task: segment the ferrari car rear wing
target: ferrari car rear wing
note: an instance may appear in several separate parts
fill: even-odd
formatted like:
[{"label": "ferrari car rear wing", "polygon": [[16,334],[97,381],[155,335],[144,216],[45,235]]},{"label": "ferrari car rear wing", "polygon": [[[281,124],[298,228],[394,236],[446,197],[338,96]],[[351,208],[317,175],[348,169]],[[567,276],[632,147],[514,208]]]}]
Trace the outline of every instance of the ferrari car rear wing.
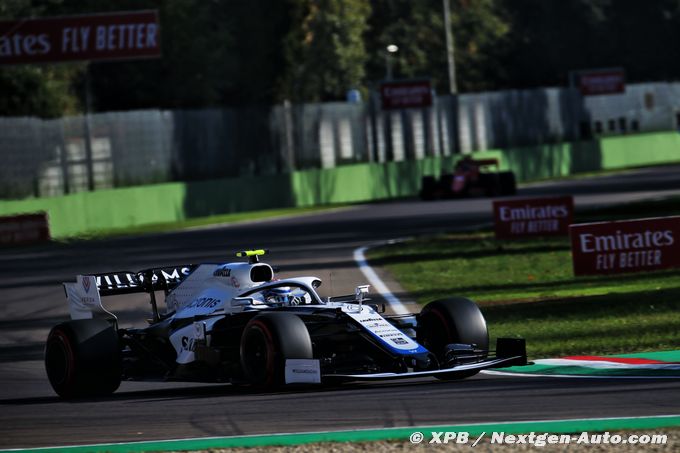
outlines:
[{"label": "ferrari car rear wing", "polygon": [[96,279],[97,287],[102,296],[118,295],[163,290],[167,292],[173,289],[199,266],[192,264],[181,265],[157,268],[152,268],[139,271],[122,271],[98,274],[93,274]]}]

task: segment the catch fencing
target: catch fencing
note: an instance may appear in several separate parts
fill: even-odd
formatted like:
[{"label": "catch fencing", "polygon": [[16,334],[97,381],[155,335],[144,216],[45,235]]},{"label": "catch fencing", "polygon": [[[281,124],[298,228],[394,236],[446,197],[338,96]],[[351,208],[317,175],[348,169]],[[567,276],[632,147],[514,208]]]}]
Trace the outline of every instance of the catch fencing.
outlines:
[{"label": "catch fencing", "polygon": [[623,94],[582,97],[574,88],[556,88],[478,93],[435,97],[432,108],[382,111],[375,93],[364,103],[283,104],[271,107],[257,107],[187,110],[147,110],[99,113],[46,120],[35,118],[0,117],[0,199],[58,195],[88,190],[173,181],[189,181],[246,176],[266,176],[313,168],[330,168],[353,163],[416,160],[431,156],[581,140],[610,135],[671,130],[680,127],[680,83],[628,84]]}]

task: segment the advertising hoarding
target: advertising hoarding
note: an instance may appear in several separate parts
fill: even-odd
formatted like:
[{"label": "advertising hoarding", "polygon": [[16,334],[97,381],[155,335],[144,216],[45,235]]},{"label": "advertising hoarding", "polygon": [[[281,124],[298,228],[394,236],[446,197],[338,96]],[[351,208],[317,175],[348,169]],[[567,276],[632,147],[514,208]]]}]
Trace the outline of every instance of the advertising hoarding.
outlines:
[{"label": "advertising hoarding", "polygon": [[47,213],[42,212],[41,213],[27,214],[0,217],[0,245],[17,244],[23,244],[48,241],[50,238]]},{"label": "advertising hoarding", "polygon": [[623,221],[605,222],[570,225],[570,233],[573,264],[575,275],[588,275],[646,271],[680,267],[680,216],[656,218]]},{"label": "advertising hoarding", "polygon": [[542,236],[566,236],[569,232],[569,226],[572,222],[574,208],[573,199],[570,195],[563,197],[556,197],[504,200],[493,201],[494,223],[495,235],[497,239],[509,239]]},{"label": "advertising hoarding", "polygon": [[432,88],[429,80],[407,80],[403,81],[383,82],[380,87],[382,109],[387,110],[413,108],[424,108],[432,105]]},{"label": "advertising hoarding", "polygon": [[15,20],[11,21],[0,21],[0,64],[23,64],[70,61],[120,60],[160,57],[161,51],[160,30],[157,10],[139,11]]}]

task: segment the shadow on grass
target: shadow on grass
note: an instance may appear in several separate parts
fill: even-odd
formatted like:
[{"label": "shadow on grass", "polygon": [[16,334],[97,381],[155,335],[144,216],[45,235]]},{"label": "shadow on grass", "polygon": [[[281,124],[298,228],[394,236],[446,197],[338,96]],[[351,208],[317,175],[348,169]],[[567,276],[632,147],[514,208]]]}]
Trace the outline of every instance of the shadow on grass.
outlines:
[{"label": "shadow on grass", "polygon": [[[493,293],[501,291],[516,290],[524,290],[536,292],[562,287],[569,289],[569,287],[575,287],[580,284],[589,284],[596,285],[602,283],[601,278],[595,277],[576,277],[571,279],[540,283],[516,283],[492,285],[488,284],[473,285],[460,287],[460,286],[432,288],[427,290],[415,291],[408,293],[413,297],[417,299],[429,297],[434,297],[443,293],[472,294],[479,292],[488,293]],[[608,284],[619,282],[624,283],[635,281],[644,281],[677,276],[677,270],[668,270],[632,275],[630,274],[614,275],[607,277],[606,282]]]},{"label": "shadow on grass", "polygon": [[[436,252],[430,253],[425,252],[407,253],[383,257],[370,258],[370,263],[374,266],[382,266],[394,264],[448,260],[461,258],[470,259],[477,258],[524,255],[536,253],[567,251],[570,249],[568,245],[535,245],[518,248],[508,248],[500,243],[493,248],[489,248],[485,250],[465,251]],[[449,248],[451,247],[451,241],[444,245]]]},{"label": "shadow on grass", "polygon": [[606,354],[677,348],[680,341],[680,287],[669,289],[597,296],[568,298],[536,303],[519,303],[481,307],[494,336],[518,336],[526,339],[528,352],[531,357],[552,357],[577,354]]},{"label": "shadow on grass", "polygon": [[[504,322],[549,319],[556,319],[562,321],[573,321],[578,320],[591,321],[597,318],[621,318],[632,314],[645,315],[664,313],[675,314],[680,311],[680,287],[659,290],[631,292],[592,296],[573,297],[533,303],[514,303],[498,305],[489,305],[481,308],[489,322]],[[680,326],[675,326],[676,331],[680,332]]]}]

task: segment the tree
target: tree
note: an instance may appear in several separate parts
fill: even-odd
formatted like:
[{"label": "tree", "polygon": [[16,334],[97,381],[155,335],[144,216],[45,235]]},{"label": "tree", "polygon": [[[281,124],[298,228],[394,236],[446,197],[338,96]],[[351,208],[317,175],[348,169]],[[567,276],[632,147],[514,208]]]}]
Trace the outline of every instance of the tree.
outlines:
[{"label": "tree", "polygon": [[525,0],[501,0],[511,24],[511,31],[509,35],[511,46],[501,64],[509,69],[508,82],[501,87],[565,86],[568,82],[568,75],[570,70],[610,67],[614,66],[625,68],[629,82],[641,81],[672,80],[680,77],[680,49],[675,44],[680,38],[680,0],[650,0],[643,2],[632,0],[573,0],[569,1]]},{"label": "tree", "polygon": [[364,80],[367,55],[364,43],[364,35],[370,10],[370,6],[367,0],[296,0],[291,2],[292,26],[285,39],[285,55],[286,65],[284,74],[280,81],[279,99],[290,99],[294,101],[324,101],[344,99],[347,90],[360,87]]},{"label": "tree", "polygon": [[[238,19],[230,15],[225,2],[192,0],[164,0],[159,7],[162,57],[157,59],[122,62],[96,62],[91,64],[93,90],[95,94],[95,109],[100,110],[114,110],[148,108],[188,108],[221,105],[225,103],[225,93],[235,90],[233,75],[237,70],[230,53],[235,46],[234,24]],[[88,12],[97,11],[154,8],[156,2],[148,1],[144,2],[132,1],[130,5],[96,0],[89,0],[90,4],[98,4]]]},{"label": "tree", "polygon": [[[385,73],[385,51],[387,45],[396,44],[400,49],[394,56],[395,78],[427,77],[432,79],[438,92],[448,92],[448,73],[442,0],[424,0],[415,2],[406,0],[374,0],[369,32],[367,38],[371,56],[368,66],[369,79],[373,81],[381,80]],[[451,4],[452,22],[449,26],[453,29],[459,90],[464,91],[491,89],[503,80],[503,73],[495,62],[505,47],[505,40],[509,27],[494,0],[453,0]]]},{"label": "tree", "polygon": [[[32,66],[26,65],[0,66],[0,116],[32,116],[55,117],[76,111],[78,107],[78,96],[73,91],[71,82],[80,70],[79,65],[70,64],[68,65],[46,65]],[[9,0],[0,3],[0,20],[10,20],[21,17],[39,16],[45,14],[49,5],[35,5],[29,0]]]},{"label": "tree", "polygon": [[505,56],[500,62],[508,71],[508,80],[503,87],[524,88],[540,86],[565,86],[568,82],[568,75],[570,70],[616,64],[606,18],[603,7],[609,0],[582,0],[560,1],[526,0],[504,0],[504,6],[512,25],[509,37],[511,45]]}]

